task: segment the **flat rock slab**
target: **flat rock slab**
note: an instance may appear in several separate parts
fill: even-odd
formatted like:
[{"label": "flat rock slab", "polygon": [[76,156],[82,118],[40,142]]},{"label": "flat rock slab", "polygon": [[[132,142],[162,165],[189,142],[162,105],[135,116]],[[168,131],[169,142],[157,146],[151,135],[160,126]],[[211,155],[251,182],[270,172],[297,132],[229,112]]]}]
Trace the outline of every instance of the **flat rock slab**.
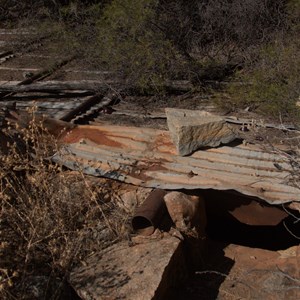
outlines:
[{"label": "flat rock slab", "polygon": [[196,111],[181,109],[166,108],[167,123],[174,144],[179,155],[184,156],[188,155],[199,149],[207,147],[216,147],[222,144],[228,143],[236,139],[236,135],[232,127],[226,123],[225,119],[219,116],[214,115],[205,111]]},{"label": "flat rock slab", "polygon": [[283,250],[275,251],[232,244],[227,245],[216,241],[207,240],[206,249],[202,254],[203,265],[189,281],[185,289],[178,288],[173,289],[173,294],[168,299],[176,300],[217,299],[227,300],[248,299],[263,300],[300,299],[300,246],[293,246]]},{"label": "flat rock slab", "polygon": [[112,299],[133,299],[137,300],[160,299],[165,299],[167,293],[171,286],[175,284],[186,276],[185,266],[181,241],[175,237],[168,235],[161,238],[153,240],[149,239],[142,243],[129,247],[128,242],[124,242],[117,244],[106,250],[104,254],[95,254],[87,259],[85,266],[79,266],[72,270],[70,277],[70,283],[81,298],[86,300],[99,299],[105,300]]},{"label": "flat rock slab", "polygon": [[230,244],[224,251],[226,257],[232,259],[235,263],[228,276],[220,287],[220,291],[226,291],[240,299],[244,298],[249,299],[300,299],[300,246],[293,246],[284,250],[277,251],[273,251],[255,248],[251,248]]}]

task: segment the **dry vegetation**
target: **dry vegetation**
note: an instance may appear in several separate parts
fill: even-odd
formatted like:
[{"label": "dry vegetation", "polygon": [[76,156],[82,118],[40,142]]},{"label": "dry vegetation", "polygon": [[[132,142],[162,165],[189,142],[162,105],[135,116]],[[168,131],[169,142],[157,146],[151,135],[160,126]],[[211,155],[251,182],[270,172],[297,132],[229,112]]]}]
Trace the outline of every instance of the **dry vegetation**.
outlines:
[{"label": "dry vegetation", "polygon": [[0,249],[0,299],[69,299],[72,294],[66,283],[70,269],[75,263],[83,263],[84,258],[95,251],[99,252],[118,240],[127,232],[127,223],[129,215],[120,207],[113,195],[109,181],[93,181],[79,172],[71,173],[50,162],[50,157],[56,149],[56,144],[53,138],[42,130],[41,125],[33,121],[27,129],[10,127],[1,133],[2,151],[0,159],[0,201],[1,205],[0,228],[1,232]]},{"label": "dry vegetation", "polygon": [[244,84],[238,85],[232,84],[227,91],[229,96],[227,101],[222,105],[230,105],[233,107],[246,107],[285,122],[294,122],[299,124],[300,116],[299,100],[300,90],[300,61],[298,53],[300,45],[299,31],[300,5],[298,1],[289,1],[287,8],[287,29],[282,29],[275,34],[271,35],[270,42],[262,44],[255,53],[256,55],[255,60],[249,60],[242,70],[234,74],[233,81],[239,81]]},{"label": "dry vegetation", "polygon": [[284,121],[290,119],[299,124],[299,106],[295,105],[299,97],[299,29],[300,8],[298,0],[284,0],[266,1],[256,0],[238,1],[194,0],[190,1],[178,0],[167,1],[161,0],[76,0],[70,1],[66,0],[14,1],[0,0],[0,19],[5,21],[8,26],[15,26],[17,20],[22,25],[32,25],[40,30],[42,35],[51,33],[54,39],[60,40],[59,52],[75,53],[92,67],[107,71],[112,71],[124,84],[138,86],[145,92],[163,93],[165,80],[191,80],[196,91],[211,92],[211,82],[225,81],[230,83],[217,90],[216,103],[233,111],[246,108]]},{"label": "dry vegetation", "polygon": [[[51,32],[53,39],[61,39],[60,49],[77,54],[92,66],[116,72],[128,85],[136,84],[146,91],[150,89],[160,93],[165,80],[189,79],[197,89],[204,90],[212,88],[205,82],[225,80],[230,83],[218,91],[217,104],[232,110],[247,108],[286,121],[292,120],[299,124],[300,112],[296,105],[300,94],[300,58],[299,54],[300,40],[300,6],[298,0],[281,0],[271,1],[249,0],[245,1],[197,0],[190,1],[178,0],[167,1],[149,0],[62,1],[56,0],[34,1],[0,0],[0,21],[11,27],[25,24],[38,27],[42,36]],[[83,261],[85,257],[94,251],[101,251],[111,243],[123,237],[125,233],[128,216],[119,206],[112,192],[109,180],[98,185],[80,173],[70,173],[60,166],[52,164],[49,158],[57,149],[55,140],[41,129],[41,125],[32,122],[28,129],[10,127],[0,133],[0,210],[0,299],[67,299],[71,296],[65,283],[72,265]]]}]

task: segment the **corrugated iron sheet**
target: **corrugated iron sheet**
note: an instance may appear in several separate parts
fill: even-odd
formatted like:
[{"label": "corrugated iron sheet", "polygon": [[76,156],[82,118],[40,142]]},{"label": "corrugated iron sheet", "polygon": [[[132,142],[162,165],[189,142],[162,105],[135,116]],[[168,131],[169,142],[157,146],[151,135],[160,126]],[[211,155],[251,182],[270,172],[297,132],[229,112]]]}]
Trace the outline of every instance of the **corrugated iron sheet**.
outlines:
[{"label": "corrugated iron sheet", "polygon": [[129,183],[149,187],[167,189],[206,189],[211,188],[221,190],[235,190],[244,194],[261,198],[271,204],[279,204],[291,202],[300,202],[300,196],[299,189],[291,185],[292,167],[287,158],[282,155],[248,147],[243,145],[234,147],[225,146],[218,148],[198,151],[187,157],[177,156],[175,147],[171,141],[169,132],[154,129],[116,126],[81,126],[74,129],[60,140],[64,145],[61,149],[53,158],[54,162],[59,162],[73,170],[81,170],[87,174],[115,179]]}]

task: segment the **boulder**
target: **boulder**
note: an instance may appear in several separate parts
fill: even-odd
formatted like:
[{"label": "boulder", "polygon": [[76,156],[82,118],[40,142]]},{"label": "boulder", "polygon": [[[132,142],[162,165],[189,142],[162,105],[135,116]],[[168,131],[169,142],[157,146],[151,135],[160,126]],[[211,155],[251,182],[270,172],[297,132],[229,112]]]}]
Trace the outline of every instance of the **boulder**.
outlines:
[{"label": "boulder", "polygon": [[119,243],[106,250],[105,253],[97,253],[87,258],[84,265],[75,267],[70,274],[70,282],[74,289],[82,299],[86,300],[99,299],[107,300],[114,299],[132,299],[139,300],[162,299],[168,299],[168,292],[175,286],[187,279],[187,271],[183,251],[182,241],[178,238],[164,233],[161,237],[146,239],[144,243],[139,244],[135,244],[133,239],[133,245],[129,246],[126,242]]},{"label": "boulder", "polygon": [[214,115],[205,111],[196,111],[181,109],[166,108],[167,122],[171,137],[179,155],[184,156],[188,155],[199,149],[206,147],[214,147],[231,142],[237,137],[232,127],[222,117]]}]

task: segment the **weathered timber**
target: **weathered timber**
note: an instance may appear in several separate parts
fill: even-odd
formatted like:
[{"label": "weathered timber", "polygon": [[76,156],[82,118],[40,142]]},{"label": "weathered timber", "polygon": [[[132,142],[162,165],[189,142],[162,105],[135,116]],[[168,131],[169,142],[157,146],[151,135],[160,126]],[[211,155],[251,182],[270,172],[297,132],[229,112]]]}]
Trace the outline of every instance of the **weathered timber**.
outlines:
[{"label": "weathered timber", "polygon": [[[13,83],[7,82],[0,82],[0,92],[12,92],[16,93],[23,92],[44,92],[68,90],[81,90],[104,91],[111,87],[116,89],[127,90],[133,90],[138,89],[137,87],[127,86],[118,81],[90,81],[86,80],[80,81],[48,81],[40,82],[25,86],[30,83],[44,75],[48,74],[49,70],[45,70],[25,80],[18,83],[14,82]],[[169,81],[165,83],[161,86],[170,91],[188,91],[192,89],[192,85],[186,81]],[[52,72],[54,71],[50,69]]]},{"label": "weathered timber", "polygon": [[54,72],[68,63],[74,59],[75,59],[75,56],[68,58],[60,61],[51,66],[51,67],[44,70],[36,74],[35,74],[29,78],[26,79],[20,82],[18,85],[27,85],[32,83],[36,80],[40,80],[50,75]]},{"label": "weathered timber", "polygon": [[38,82],[28,85],[22,85],[21,82],[12,84],[8,82],[2,84],[0,83],[0,92],[13,92],[17,93],[22,92],[59,92],[67,90],[78,90],[101,91],[106,91],[109,87],[111,85],[117,86],[119,83],[110,81],[106,82],[100,81],[102,82],[96,81],[83,80],[81,81],[48,81]]},{"label": "weathered timber", "polygon": [[[75,56],[72,56],[72,57],[62,60],[56,63],[50,67],[36,74],[35,74],[29,78],[26,79],[18,83],[16,86],[28,85],[32,83],[37,80],[41,80],[49,76],[57,70],[59,69],[74,59],[75,59]],[[0,93],[0,99],[16,93],[15,91],[7,91],[7,92]]]},{"label": "weathered timber", "polygon": [[0,53],[0,58],[5,58],[3,57],[9,56],[13,54],[13,52],[9,50],[10,51],[7,51]]},{"label": "weathered timber", "polygon": [[16,71],[31,72],[37,72],[41,70],[42,69],[36,68],[27,68],[11,67],[6,67],[0,66],[0,70],[11,71]]}]

